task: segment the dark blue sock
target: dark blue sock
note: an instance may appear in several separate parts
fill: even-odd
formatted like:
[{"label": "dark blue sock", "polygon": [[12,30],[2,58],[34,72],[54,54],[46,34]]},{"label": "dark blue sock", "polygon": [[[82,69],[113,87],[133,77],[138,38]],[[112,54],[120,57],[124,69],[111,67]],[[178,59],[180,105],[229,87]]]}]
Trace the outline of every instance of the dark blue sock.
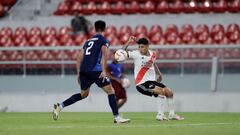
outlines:
[{"label": "dark blue sock", "polygon": [[80,93],[75,94],[73,95],[62,103],[63,104],[63,108],[64,107],[68,106],[82,99],[82,97]]},{"label": "dark blue sock", "polygon": [[108,96],[109,104],[112,110],[113,114],[115,117],[119,115],[119,113],[117,107],[116,99],[115,94],[111,94],[109,95]]}]

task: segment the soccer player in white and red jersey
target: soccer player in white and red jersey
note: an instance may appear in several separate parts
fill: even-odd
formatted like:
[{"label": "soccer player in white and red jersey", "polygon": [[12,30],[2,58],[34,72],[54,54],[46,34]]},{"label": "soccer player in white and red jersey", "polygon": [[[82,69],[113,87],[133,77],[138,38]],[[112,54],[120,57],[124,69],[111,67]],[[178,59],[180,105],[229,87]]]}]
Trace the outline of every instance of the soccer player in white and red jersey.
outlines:
[{"label": "soccer player in white and red jersey", "polygon": [[[138,49],[137,50],[127,51],[128,55],[128,57],[133,59],[134,61],[134,73],[136,88],[139,92],[143,94],[143,95],[152,96],[159,98],[158,113],[156,117],[156,119],[160,121],[165,120],[183,120],[184,118],[176,114],[175,113],[174,108],[173,95],[173,91],[162,83],[161,84],[162,77],[161,73],[158,67],[155,63],[156,59],[156,52],[149,50],[149,41],[145,38],[140,38],[137,42],[135,37],[131,36],[128,41],[123,47],[124,50],[127,50],[128,45],[132,42],[136,41],[138,45]],[[167,118],[164,114],[164,109],[166,99],[169,107],[169,114]]]}]

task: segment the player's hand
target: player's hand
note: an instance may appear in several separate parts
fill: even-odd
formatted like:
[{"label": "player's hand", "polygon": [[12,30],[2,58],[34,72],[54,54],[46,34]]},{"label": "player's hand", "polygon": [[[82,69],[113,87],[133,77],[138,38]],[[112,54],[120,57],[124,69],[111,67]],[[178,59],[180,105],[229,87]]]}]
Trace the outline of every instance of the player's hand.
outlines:
[{"label": "player's hand", "polygon": [[162,81],[162,76],[160,76],[162,75],[158,76],[157,80],[155,81],[160,82]]},{"label": "player's hand", "polygon": [[100,78],[102,78],[102,82],[103,82],[107,79],[109,79],[107,76],[106,72],[102,71],[99,77]]},{"label": "player's hand", "polygon": [[78,72],[77,77],[77,83],[80,84],[80,74]]},{"label": "player's hand", "polygon": [[129,43],[134,42],[135,42],[137,38],[134,36],[130,36],[128,40]]}]

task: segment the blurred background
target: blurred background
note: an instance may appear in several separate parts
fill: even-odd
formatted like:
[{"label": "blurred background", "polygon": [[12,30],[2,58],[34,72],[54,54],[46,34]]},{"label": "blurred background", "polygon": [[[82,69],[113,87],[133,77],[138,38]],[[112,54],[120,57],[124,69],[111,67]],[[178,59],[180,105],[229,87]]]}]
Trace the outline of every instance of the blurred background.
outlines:
[{"label": "blurred background", "polygon": [[[240,92],[239,84],[240,80],[240,0],[118,0],[0,0],[0,111],[19,112],[45,112],[52,111],[52,107],[53,103],[59,102],[80,90],[76,80],[76,74],[75,63],[77,55],[84,42],[94,34],[93,24],[97,19],[105,20],[108,26],[106,30],[105,35],[111,44],[108,57],[110,62],[113,57],[113,52],[121,47],[128,39],[131,34],[138,38],[146,37],[150,40],[152,49],[157,51],[158,65],[163,75],[163,83],[173,89],[175,93],[176,110],[184,112],[239,112]],[[127,90],[128,100],[126,104],[120,111],[156,111],[157,100],[140,94],[136,90],[134,85],[133,68],[133,60],[128,60],[123,63],[127,76],[132,82],[131,86]],[[66,108],[66,111],[110,111],[106,94],[95,85],[92,85],[90,96],[84,100],[72,106]],[[132,44],[129,49],[137,49],[136,45]]]}]

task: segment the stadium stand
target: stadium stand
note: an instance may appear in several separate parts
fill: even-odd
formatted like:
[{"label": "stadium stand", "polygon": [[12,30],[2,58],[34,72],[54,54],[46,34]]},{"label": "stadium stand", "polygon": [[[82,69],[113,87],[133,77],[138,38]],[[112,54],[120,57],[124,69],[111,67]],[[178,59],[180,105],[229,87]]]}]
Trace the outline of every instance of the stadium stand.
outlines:
[{"label": "stadium stand", "polygon": [[[133,35],[138,38],[143,37],[147,37],[150,39],[151,43],[156,45],[160,43],[161,44],[219,44],[238,44],[240,39],[240,35],[239,25],[235,23],[231,23],[226,28],[221,24],[215,24],[211,27],[206,24],[198,24],[195,28],[190,24],[185,24],[179,27],[174,24],[169,24],[164,28],[160,25],[152,25],[149,29],[144,25],[138,25],[132,28],[131,26],[127,25],[123,25],[118,29],[112,25],[107,27],[105,35],[111,38],[109,42],[113,45],[120,45],[125,43],[129,35]],[[52,45],[81,45],[85,39],[90,37],[83,34],[75,35],[72,34],[72,29],[68,26],[63,26],[58,29],[53,26],[49,26],[43,29],[37,26],[28,29],[24,27],[17,27],[15,30],[7,26],[0,29],[0,46],[20,46],[18,45],[34,46],[39,45],[40,42],[47,46]]]},{"label": "stadium stand", "polygon": [[6,16],[5,15],[6,13],[11,7],[12,6],[16,3],[17,0],[1,0],[0,3],[0,17]]},{"label": "stadium stand", "polygon": [[[111,0],[65,0],[51,1],[41,0],[38,6],[36,1],[22,0],[21,5],[14,10],[15,17],[20,16],[19,18],[27,18],[33,20],[23,25],[7,24],[0,24],[0,47],[51,47],[74,46],[80,46],[95,32],[91,28],[89,37],[83,34],[74,35],[68,24],[74,13],[78,12],[82,14],[92,22],[99,18],[107,19],[109,25],[106,30],[105,35],[113,47],[118,47],[126,42],[131,34],[138,38],[143,37],[147,37],[153,46],[165,45],[203,45],[240,45],[240,30],[238,21],[233,20],[239,12],[239,0],[166,0],[123,0],[119,1]],[[21,51],[0,51],[0,59],[2,62],[9,61],[20,61],[24,59],[27,61],[74,61],[77,55],[77,51],[70,50],[66,50],[62,52],[58,50],[31,50],[24,53]],[[221,49],[205,49],[184,49],[184,51],[176,49],[170,49],[158,50],[158,58],[167,60],[194,59],[209,59],[214,56],[219,56],[227,59],[235,58],[240,59],[240,49],[224,49],[223,53]],[[62,67],[59,63],[57,64],[26,64],[27,68],[32,68],[41,67],[41,68]],[[17,15],[19,10],[25,9],[25,7],[30,7],[30,13]],[[170,68],[179,67],[179,63],[168,63],[163,66]],[[22,67],[22,64],[12,64],[8,67]],[[40,23],[45,20],[54,20],[50,23]],[[38,15],[34,12],[39,10],[38,7],[41,7],[41,11]],[[230,19],[222,20],[222,14],[225,19],[230,14]],[[184,64],[190,67],[193,66],[193,63]],[[109,54],[110,60],[113,56],[112,53]],[[49,14],[46,9],[51,9]],[[217,17],[216,21],[211,18]],[[0,16],[2,14],[0,5]],[[234,64],[225,64],[231,66]],[[187,19],[192,18],[192,21]],[[0,67],[7,65],[0,65]],[[25,17],[31,14],[31,16]]]},{"label": "stadium stand", "polygon": [[165,13],[171,13],[175,14],[184,13],[193,13],[197,12],[202,13],[208,13],[212,12],[217,13],[231,12],[235,13],[240,11],[240,5],[239,0],[204,0],[200,1],[194,0],[183,0],[185,1],[179,0],[138,0],[132,1],[124,0],[120,1],[108,0],[92,0],[88,2],[83,0],[65,0],[64,2],[60,3],[59,4],[55,12],[53,13],[56,15],[73,15],[74,12],[78,12],[86,15],[95,14],[134,14],[139,13],[143,14],[158,13],[156,14]]}]

